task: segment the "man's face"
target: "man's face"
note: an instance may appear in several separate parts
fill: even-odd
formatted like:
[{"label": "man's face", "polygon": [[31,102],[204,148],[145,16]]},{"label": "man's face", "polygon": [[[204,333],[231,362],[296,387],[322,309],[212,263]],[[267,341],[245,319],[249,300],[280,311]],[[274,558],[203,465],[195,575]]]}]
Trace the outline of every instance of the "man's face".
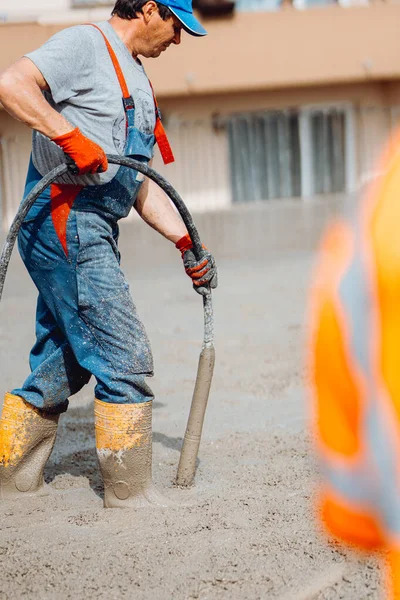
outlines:
[{"label": "man's face", "polygon": [[141,54],[147,58],[156,58],[172,44],[178,45],[181,41],[181,34],[182,26],[179,20],[174,15],[166,20],[162,19],[157,9],[156,9],[148,22],[146,40],[146,47]]}]

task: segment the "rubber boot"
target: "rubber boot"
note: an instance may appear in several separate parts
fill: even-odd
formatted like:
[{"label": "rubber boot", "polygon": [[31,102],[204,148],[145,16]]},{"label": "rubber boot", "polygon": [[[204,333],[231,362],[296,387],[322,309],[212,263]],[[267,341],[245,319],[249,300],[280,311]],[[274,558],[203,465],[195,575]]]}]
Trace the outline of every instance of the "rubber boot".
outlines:
[{"label": "rubber boot", "polygon": [[104,483],[104,508],[136,508],[153,504],[160,506],[167,506],[168,502],[155,488],[152,483],[152,402],[129,404],[111,404],[95,399],[95,428],[97,453],[101,472]]},{"label": "rubber boot", "polygon": [[12,499],[24,496],[41,496],[46,495],[50,492],[44,484],[43,473],[45,465],[52,451],[56,437],[59,415],[53,415],[45,414],[24,401],[21,397],[6,392],[0,423],[0,499]]}]

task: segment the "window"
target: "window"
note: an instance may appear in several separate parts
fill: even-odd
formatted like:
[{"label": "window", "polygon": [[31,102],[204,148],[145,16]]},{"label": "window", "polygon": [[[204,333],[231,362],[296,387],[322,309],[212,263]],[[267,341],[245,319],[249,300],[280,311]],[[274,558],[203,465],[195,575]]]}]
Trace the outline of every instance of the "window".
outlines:
[{"label": "window", "polygon": [[278,10],[281,4],[281,0],[236,0],[235,5],[235,10],[243,12],[272,11]]},{"label": "window", "polygon": [[298,116],[292,113],[278,112],[267,112],[259,114],[238,115],[230,118],[228,124],[232,189],[233,202],[255,201],[296,196],[301,195],[301,178],[299,136]]},{"label": "window", "polygon": [[298,9],[305,9],[309,8],[320,7],[337,4],[339,0],[293,0],[293,5]]},{"label": "window", "polygon": [[354,190],[356,169],[355,158],[355,141],[353,111],[351,106],[318,106],[301,109],[300,113],[301,127],[301,145],[302,179],[303,185],[302,196],[306,197],[318,194],[338,193],[346,191],[350,192]]},{"label": "window", "polygon": [[275,198],[306,197],[318,194],[340,193],[354,188],[355,167],[354,152],[354,139],[351,107],[316,107],[297,110],[275,111],[266,111],[262,113],[247,113],[230,116],[227,123],[232,195],[233,203],[269,200]]},{"label": "window", "polygon": [[310,115],[311,123],[312,147],[313,156],[312,154],[314,181],[314,193],[318,194],[344,191],[345,187],[345,165],[344,134],[345,120],[343,112],[333,110],[329,112],[317,111]]}]

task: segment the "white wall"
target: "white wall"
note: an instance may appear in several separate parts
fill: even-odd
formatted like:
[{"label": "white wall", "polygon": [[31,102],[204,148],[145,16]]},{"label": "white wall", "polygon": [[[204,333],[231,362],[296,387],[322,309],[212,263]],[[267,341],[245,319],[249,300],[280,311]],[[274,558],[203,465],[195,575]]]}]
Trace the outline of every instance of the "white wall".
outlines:
[{"label": "white wall", "polygon": [[64,10],[69,8],[71,4],[71,0],[0,0],[0,12],[4,15],[17,12],[33,14],[39,13],[43,11],[52,10],[50,11]]},{"label": "white wall", "polygon": [[[0,0],[0,21],[7,22],[17,21],[61,22],[83,22],[88,19],[107,19],[114,3],[113,0]],[[85,3],[89,4],[92,8],[85,8]],[[93,8],[96,3],[97,7]]]},{"label": "white wall", "polygon": [[189,209],[198,212],[228,208],[232,203],[230,187],[228,145],[225,131],[217,132],[213,130],[211,119],[198,119],[182,120],[176,116],[170,115],[167,127],[168,137],[176,159],[174,163],[164,166],[159,151],[155,150],[154,168],[162,174],[178,191],[182,196]]}]

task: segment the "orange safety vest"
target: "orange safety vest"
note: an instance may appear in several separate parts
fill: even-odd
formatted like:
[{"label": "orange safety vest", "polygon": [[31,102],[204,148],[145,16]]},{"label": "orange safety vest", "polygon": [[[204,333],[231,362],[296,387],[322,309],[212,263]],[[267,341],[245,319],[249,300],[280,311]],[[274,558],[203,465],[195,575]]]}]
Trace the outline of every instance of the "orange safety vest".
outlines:
[{"label": "orange safety vest", "polygon": [[400,599],[400,132],[396,133],[382,158],[378,177],[365,197],[346,215],[330,226],[322,241],[313,282],[310,307],[310,340],[308,361],[312,392],[312,412],[317,454],[320,463],[321,481],[319,506],[324,524],[336,537],[365,549],[383,548],[389,550],[391,570],[391,597]]}]

